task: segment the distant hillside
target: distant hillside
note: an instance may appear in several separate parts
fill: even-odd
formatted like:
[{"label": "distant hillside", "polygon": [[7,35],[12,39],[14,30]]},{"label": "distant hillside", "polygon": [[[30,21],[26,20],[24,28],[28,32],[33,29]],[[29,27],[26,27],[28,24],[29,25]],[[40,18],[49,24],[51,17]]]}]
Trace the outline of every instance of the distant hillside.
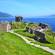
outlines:
[{"label": "distant hillside", "polygon": [[6,13],[0,12],[0,17],[14,17],[11,15]]},{"label": "distant hillside", "polygon": [[15,21],[15,17],[14,17],[11,15],[6,13],[0,12],[0,22],[6,22],[7,21],[8,22]]},{"label": "distant hillside", "polygon": [[48,18],[55,18],[55,15],[50,15],[48,16],[46,17]]}]

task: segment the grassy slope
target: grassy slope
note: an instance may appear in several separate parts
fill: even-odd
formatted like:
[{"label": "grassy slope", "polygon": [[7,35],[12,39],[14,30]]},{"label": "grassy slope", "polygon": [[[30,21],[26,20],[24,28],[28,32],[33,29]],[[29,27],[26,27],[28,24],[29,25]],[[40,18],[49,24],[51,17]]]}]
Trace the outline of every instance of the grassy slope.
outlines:
[{"label": "grassy slope", "polygon": [[1,33],[0,31],[0,55],[53,55],[49,53],[44,51],[44,50],[37,48],[34,47],[27,44],[20,38],[15,35],[8,33]]},{"label": "grassy slope", "polygon": [[[23,35],[24,36],[30,37],[34,36],[34,35],[27,32],[25,32],[22,30],[17,30],[16,32]],[[41,43],[37,41],[34,43],[39,44],[45,46],[47,46],[53,49],[55,49],[55,44],[54,44],[52,43],[53,44],[46,43]],[[53,37],[49,35],[46,35],[47,42],[48,40],[50,43],[53,42],[53,41]],[[47,34],[47,33],[46,32],[46,34]],[[55,43],[55,40],[54,42]]]},{"label": "grassy slope", "polygon": [[12,29],[21,29],[25,28],[26,24],[27,23],[21,22],[13,22],[12,25]]}]

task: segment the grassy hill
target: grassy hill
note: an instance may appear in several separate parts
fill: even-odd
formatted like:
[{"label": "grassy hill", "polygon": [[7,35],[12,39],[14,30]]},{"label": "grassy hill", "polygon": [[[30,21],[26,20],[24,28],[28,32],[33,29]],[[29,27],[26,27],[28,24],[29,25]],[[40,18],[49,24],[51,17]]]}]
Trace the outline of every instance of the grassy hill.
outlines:
[{"label": "grassy hill", "polygon": [[[46,40],[50,43],[44,43],[37,41],[33,42],[35,41],[30,41],[36,44],[42,45],[43,46],[47,46],[53,49],[55,49],[55,38],[53,41],[53,35],[51,33],[53,32],[49,32],[47,31],[45,35],[47,36],[45,36]],[[28,33],[29,32],[24,32],[24,30],[16,30],[15,32],[27,37],[28,37],[28,40],[34,39],[32,38],[36,35],[32,34]],[[30,39],[30,37],[31,37],[31,38]]]},{"label": "grassy hill", "polygon": [[7,32],[3,33],[4,32],[1,33],[0,31],[0,55],[53,55],[41,49],[37,48],[36,48],[25,43],[22,39],[17,36],[10,33],[5,33]]},{"label": "grassy hill", "polygon": [[[52,34],[53,33],[50,28],[50,26],[46,32],[45,30],[45,33],[46,37],[45,35],[46,40],[50,43],[42,43],[38,41],[34,42],[37,44],[44,45],[42,46],[47,46],[53,49],[55,49],[55,37],[54,40],[53,39],[53,35],[54,37],[55,36],[55,32],[54,35]],[[32,38],[36,35],[32,34],[28,33],[29,32],[23,32],[26,30],[16,30],[15,32],[20,34],[24,36],[31,37],[30,39],[34,39]],[[39,25],[37,24],[30,23],[29,22],[28,27],[32,27],[31,28],[34,26]],[[25,28],[26,24],[25,26],[23,22],[20,26],[21,27],[17,29],[23,29],[22,26],[24,26]],[[18,25],[17,27],[19,27]],[[33,41],[32,40],[32,42],[33,42]]]}]

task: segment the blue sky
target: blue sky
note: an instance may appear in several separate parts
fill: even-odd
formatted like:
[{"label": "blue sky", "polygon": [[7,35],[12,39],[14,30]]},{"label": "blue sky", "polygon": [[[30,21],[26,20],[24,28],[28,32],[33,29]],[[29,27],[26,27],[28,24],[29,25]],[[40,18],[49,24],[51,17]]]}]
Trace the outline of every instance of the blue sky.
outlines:
[{"label": "blue sky", "polygon": [[25,17],[27,16],[31,17],[29,16],[43,16],[48,15],[55,14],[55,0],[0,0],[0,12],[4,12],[15,16],[16,15],[20,15]]}]

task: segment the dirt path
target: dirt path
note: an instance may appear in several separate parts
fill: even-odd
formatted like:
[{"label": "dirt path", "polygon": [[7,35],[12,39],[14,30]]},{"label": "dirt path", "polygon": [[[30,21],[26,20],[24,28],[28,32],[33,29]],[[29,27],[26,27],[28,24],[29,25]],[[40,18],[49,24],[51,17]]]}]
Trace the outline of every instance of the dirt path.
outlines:
[{"label": "dirt path", "polygon": [[55,50],[51,49],[48,47],[41,46],[36,44],[32,43],[23,36],[12,31],[9,31],[9,32],[14,34],[18,36],[23,39],[26,43],[36,47],[40,48],[53,54],[54,55],[55,55]]}]

